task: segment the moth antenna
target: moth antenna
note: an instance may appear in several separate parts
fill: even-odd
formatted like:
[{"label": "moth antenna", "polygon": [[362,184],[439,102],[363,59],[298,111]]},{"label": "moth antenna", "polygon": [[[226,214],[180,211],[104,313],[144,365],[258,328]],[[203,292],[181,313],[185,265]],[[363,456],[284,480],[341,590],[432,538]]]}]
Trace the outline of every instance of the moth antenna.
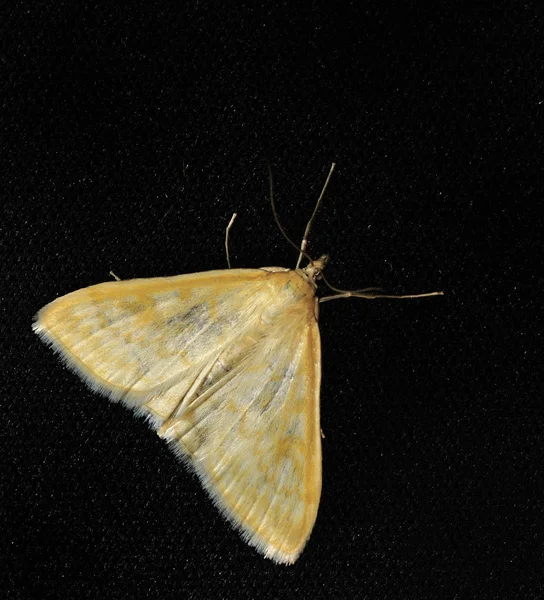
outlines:
[{"label": "moth antenna", "polygon": [[444,295],[443,291],[410,295],[403,295],[383,294],[381,288],[367,288],[359,290],[344,290],[331,286],[321,271],[320,275],[326,286],[333,291],[338,293],[320,298],[319,303],[337,299],[354,297],[368,299],[384,298],[397,299],[409,299]]},{"label": "moth antenna", "polygon": [[307,246],[307,242],[312,225],[318,209],[323,198],[328,185],[335,167],[336,163],[332,162],[327,178],[323,187],[312,214],[307,224],[302,241],[300,247],[300,251],[296,266],[295,268],[298,269],[300,265],[302,259],[305,255],[305,251]]},{"label": "moth antenna", "polygon": [[233,213],[233,214],[227,226],[225,234],[225,245],[226,257],[229,270],[231,267],[232,269],[231,265],[229,251],[229,233],[232,226],[237,216],[237,213]]},{"label": "moth antenna", "polygon": [[286,233],[280,222],[276,209],[273,190],[273,176],[271,167],[270,163],[266,160],[269,173],[270,195],[271,206],[275,221],[280,231],[283,236],[288,242],[291,245],[311,263],[313,262],[310,256],[305,252],[295,243],[289,237]]}]

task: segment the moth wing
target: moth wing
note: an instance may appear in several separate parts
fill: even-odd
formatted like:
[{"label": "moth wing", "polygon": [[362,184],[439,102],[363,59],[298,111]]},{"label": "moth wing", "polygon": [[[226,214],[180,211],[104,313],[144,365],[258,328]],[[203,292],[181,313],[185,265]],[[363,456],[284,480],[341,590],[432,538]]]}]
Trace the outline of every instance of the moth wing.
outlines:
[{"label": "moth wing", "polygon": [[225,377],[206,391],[176,419],[164,424],[160,433],[169,440],[174,449],[194,468],[217,506],[230,521],[241,530],[243,538],[266,556],[280,563],[293,563],[302,551],[315,522],[321,491],[321,443],[319,417],[319,394],[321,371],[319,334],[312,297],[310,302],[302,302],[293,310],[289,310],[267,329],[261,324],[246,332],[246,337],[258,340],[250,353],[225,365],[225,371],[233,377]]},{"label": "moth wing", "polygon": [[238,269],[162,278],[110,282],[82,289],[55,300],[39,312],[33,327],[92,388],[145,414],[162,436],[168,439],[176,452],[194,468],[217,506],[258,550],[278,562],[293,563],[302,550],[315,522],[321,489],[321,446],[319,420],[319,390],[321,373],[319,332],[314,313],[314,298],[296,273]]},{"label": "moth wing", "polygon": [[67,365],[78,373],[91,388],[146,414],[157,428],[178,408],[181,399],[186,398],[191,388],[213,362],[216,354],[236,336],[240,322],[251,319],[254,312],[271,292],[262,284],[266,273],[258,269],[235,269],[207,272],[164,278],[138,279],[103,283],[70,293],[46,305],[36,316],[32,329],[59,353]]}]

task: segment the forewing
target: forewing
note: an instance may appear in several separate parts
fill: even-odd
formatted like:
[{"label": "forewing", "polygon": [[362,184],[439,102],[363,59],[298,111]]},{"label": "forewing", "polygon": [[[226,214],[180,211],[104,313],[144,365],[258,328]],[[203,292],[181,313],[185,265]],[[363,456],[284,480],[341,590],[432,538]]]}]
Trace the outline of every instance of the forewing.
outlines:
[{"label": "forewing", "polygon": [[[161,432],[196,471],[212,498],[225,515],[241,529],[245,539],[268,557],[283,563],[293,563],[302,550],[315,522],[321,490],[321,445],[319,420],[320,348],[319,332],[312,303],[303,302],[295,311],[289,311],[268,327],[259,322],[244,335],[249,339],[258,340],[249,353],[233,352],[230,364],[227,358],[226,375],[207,389],[175,419],[165,424]],[[243,349],[244,339],[237,341]]]},{"label": "forewing", "polygon": [[214,360],[217,352],[229,345],[238,335],[240,324],[253,319],[255,310],[260,307],[270,293],[263,283],[265,272],[257,269],[236,269],[201,273],[165,278],[139,279],[104,283],[79,290],[53,301],[38,313],[33,328],[94,389],[148,414],[157,427],[177,409],[181,399],[186,398],[191,387]]}]

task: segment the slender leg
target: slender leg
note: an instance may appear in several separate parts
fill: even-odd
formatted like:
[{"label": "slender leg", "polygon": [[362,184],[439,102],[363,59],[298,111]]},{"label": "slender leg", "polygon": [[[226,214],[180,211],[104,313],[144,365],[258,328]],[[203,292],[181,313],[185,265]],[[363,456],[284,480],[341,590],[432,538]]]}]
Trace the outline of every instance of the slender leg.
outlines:
[{"label": "slender leg", "polygon": [[228,225],[226,229],[225,240],[225,245],[226,255],[228,267],[229,269],[232,268],[231,265],[230,259],[228,241],[229,243],[229,232],[233,224],[236,217],[237,217],[237,213],[233,213],[233,214]]}]

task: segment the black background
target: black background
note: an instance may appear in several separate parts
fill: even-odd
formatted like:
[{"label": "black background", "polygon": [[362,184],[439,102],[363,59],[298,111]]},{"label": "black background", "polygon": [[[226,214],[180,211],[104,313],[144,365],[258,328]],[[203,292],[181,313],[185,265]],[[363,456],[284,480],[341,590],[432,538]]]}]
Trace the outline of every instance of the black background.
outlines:
[{"label": "black background", "polygon": [[[1,570],[5,598],[414,598],[540,598],[544,593],[542,473],[543,422],[539,308],[542,301],[541,217],[544,19],[536,3],[435,3],[431,10],[412,2],[310,3],[306,9],[293,3],[147,2],[14,2],[4,4],[1,16],[1,271],[2,289]],[[207,499],[198,482],[140,419],[90,392],[30,331],[32,317],[44,304],[72,290],[110,279],[110,268],[124,279],[225,268],[223,231],[233,211],[239,212],[230,240],[234,266],[293,265],[297,257],[278,232],[270,213],[266,158],[274,169],[278,211],[287,231],[298,241],[332,161],[338,166],[314,227],[309,252],[331,254],[327,277],[339,288],[379,285],[396,294],[444,290],[445,297],[408,301],[347,300],[323,304],[320,322],[323,350],[323,493],[317,522],[305,551],[293,567],[275,565],[244,544]]]}]

